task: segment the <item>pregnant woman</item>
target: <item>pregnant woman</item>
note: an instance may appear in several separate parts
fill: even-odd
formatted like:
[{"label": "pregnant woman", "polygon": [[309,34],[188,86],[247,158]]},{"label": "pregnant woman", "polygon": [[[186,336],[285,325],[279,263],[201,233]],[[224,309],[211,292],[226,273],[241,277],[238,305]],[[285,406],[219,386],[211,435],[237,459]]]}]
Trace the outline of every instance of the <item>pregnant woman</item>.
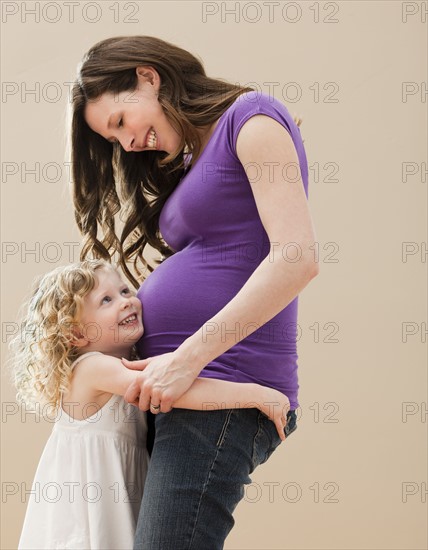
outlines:
[{"label": "pregnant woman", "polygon": [[[149,550],[220,550],[234,524],[233,513],[255,468],[266,461],[281,442],[273,422],[255,407],[227,409],[220,403],[207,403],[206,411],[171,408],[173,404],[199,376],[239,382],[256,383],[277,389],[289,399],[290,407],[284,429],[287,436],[296,428],[296,409],[299,405],[296,344],[298,295],[319,271],[314,256],[315,235],[308,205],[308,166],[299,126],[282,103],[266,94],[207,76],[200,61],[190,52],[151,36],[112,37],[95,44],[84,57],[73,90],[72,146],[74,206],[77,223],[84,238],[82,259],[91,254],[111,260],[116,254],[121,268],[136,288],[143,307],[144,334],[137,346],[142,361],[125,362],[128,367],[142,370],[134,383],[129,387],[125,398],[149,413],[155,424],[155,436],[133,548]],[[142,256],[146,243],[160,251],[163,261],[153,269]],[[115,213],[124,224],[117,236]],[[150,273],[142,283],[141,265]]]}]

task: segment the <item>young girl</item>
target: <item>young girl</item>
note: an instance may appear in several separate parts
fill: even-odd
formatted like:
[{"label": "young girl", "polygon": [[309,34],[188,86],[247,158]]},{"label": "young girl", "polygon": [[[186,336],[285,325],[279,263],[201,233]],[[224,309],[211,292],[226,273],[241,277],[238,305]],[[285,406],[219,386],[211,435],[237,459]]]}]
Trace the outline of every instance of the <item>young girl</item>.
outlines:
[{"label": "young girl", "polygon": [[[38,280],[24,316],[21,334],[11,342],[12,362],[19,399],[26,403],[46,403],[56,415],[54,427],[43,452],[35,475],[18,548],[23,549],[130,549],[133,545],[135,530],[149,458],[146,447],[146,413],[124,400],[123,396],[129,385],[142,373],[125,368],[120,358],[132,359],[136,357],[134,345],[144,333],[141,302],[122,280],[117,270],[105,260],[87,260],[67,266],[57,268]],[[250,383],[237,383],[198,377],[187,392],[174,403],[172,407],[208,411],[214,408],[258,408],[274,422],[281,439],[285,439],[284,428],[289,402],[286,396],[276,390]]]}]

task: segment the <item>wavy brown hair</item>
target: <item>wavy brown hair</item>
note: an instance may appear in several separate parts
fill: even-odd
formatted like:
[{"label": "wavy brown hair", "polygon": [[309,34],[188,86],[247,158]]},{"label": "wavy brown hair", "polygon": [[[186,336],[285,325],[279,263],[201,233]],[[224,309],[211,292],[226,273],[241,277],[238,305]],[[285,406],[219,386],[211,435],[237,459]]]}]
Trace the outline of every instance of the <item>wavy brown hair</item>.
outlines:
[{"label": "wavy brown hair", "polygon": [[[110,261],[115,253],[125,275],[136,289],[140,282],[128,268],[128,262],[133,259],[135,273],[141,282],[142,274],[137,265],[140,261],[149,272],[154,271],[143,256],[145,245],[149,244],[161,253],[163,260],[174,253],[162,239],[159,233],[159,217],[164,204],[184,174],[184,152],[192,153],[189,169],[201,151],[201,141],[197,128],[210,127],[240,95],[255,89],[234,84],[207,76],[201,61],[188,51],[168,42],[152,36],[120,36],[106,39],[95,44],[84,56],[72,89],[71,139],[72,189],[76,222],[84,238],[80,259],[84,259],[90,254]],[[170,123],[182,137],[179,149],[171,154],[161,151],[126,152],[119,143],[111,143],[92,130],[85,121],[84,113],[87,102],[95,100],[105,93],[134,92],[138,82],[136,67],[146,64],[156,69],[161,78],[158,99]],[[119,215],[124,227],[119,238],[116,234],[115,214]]]}]

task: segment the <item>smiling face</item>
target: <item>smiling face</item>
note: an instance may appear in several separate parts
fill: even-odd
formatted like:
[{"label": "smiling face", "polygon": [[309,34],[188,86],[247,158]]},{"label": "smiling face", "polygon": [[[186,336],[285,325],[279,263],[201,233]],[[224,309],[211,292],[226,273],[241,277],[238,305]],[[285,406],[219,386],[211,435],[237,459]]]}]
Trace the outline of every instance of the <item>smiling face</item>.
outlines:
[{"label": "smiling face", "polygon": [[95,271],[96,283],[94,288],[83,300],[83,310],[80,321],[83,326],[81,336],[76,344],[82,353],[90,351],[97,351],[120,358],[123,357],[128,358],[132,347],[141,337],[144,332],[142,321],[142,309],[141,302],[123,281],[115,270],[100,268]]},{"label": "smiling face", "polygon": [[[136,69],[138,80],[137,89],[133,92],[126,91],[118,94],[104,93],[98,99],[88,102],[85,108],[85,119],[88,125],[92,130],[111,142],[119,142],[124,150],[128,152],[138,152],[155,149],[169,153],[177,151],[180,145],[180,137],[168,120],[158,100],[157,96],[160,85],[160,77],[156,70],[151,67],[141,66]],[[148,142],[152,129],[155,133],[155,139]]]}]

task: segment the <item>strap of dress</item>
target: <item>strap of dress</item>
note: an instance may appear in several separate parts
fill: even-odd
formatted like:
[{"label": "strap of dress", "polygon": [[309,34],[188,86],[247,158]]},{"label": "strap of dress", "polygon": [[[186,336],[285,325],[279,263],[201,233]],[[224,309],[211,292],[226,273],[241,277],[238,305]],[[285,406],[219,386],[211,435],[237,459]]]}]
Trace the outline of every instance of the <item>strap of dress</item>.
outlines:
[{"label": "strap of dress", "polygon": [[90,351],[92,352],[87,352],[77,357],[77,359],[72,363],[71,368],[74,369],[74,368],[78,362],[80,362],[82,359],[91,355],[97,354],[101,354],[101,352],[97,351]]}]

